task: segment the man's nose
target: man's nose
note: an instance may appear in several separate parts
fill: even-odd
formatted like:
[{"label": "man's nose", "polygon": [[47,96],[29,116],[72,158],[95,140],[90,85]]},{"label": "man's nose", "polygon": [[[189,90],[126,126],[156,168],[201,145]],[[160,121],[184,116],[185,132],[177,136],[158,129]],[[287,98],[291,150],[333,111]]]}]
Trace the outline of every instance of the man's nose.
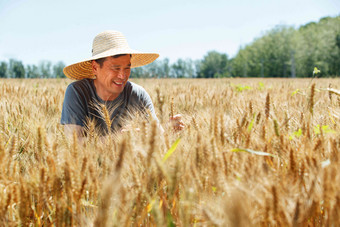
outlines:
[{"label": "man's nose", "polygon": [[125,79],[126,76],[124,71],[122,68],[120,71],[119,69],[118,78],[123,79]]}]

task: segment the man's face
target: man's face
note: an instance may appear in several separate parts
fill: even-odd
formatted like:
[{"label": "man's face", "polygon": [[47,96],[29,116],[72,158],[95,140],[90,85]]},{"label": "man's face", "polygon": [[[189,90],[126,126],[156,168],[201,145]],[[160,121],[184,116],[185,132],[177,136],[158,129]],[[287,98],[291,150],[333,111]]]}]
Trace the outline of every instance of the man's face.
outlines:
[{"label": "man's face", "polygon": [[123,90],[127,82],[130,75],[131,68],[130,55],[125,55],[114,58],[112,57],[107,57],[103,63],[102,67],[96,62],[92,60],[92,66],[93,72],[96,76],[96,79],[94,81],[97,92],[100,98],[106,101],[113,100],[118,97]]}]

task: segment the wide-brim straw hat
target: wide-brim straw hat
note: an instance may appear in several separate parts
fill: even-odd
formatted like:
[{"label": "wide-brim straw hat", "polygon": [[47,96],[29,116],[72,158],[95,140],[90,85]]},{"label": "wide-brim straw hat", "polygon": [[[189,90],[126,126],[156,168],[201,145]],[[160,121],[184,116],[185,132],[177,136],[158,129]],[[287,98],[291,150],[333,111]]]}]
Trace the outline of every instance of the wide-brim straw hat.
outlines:
[{"label": "wide-brim straw hat", "polygon": [[148,64],[152,62],[158,58],[160,54],[154,53],[144,53],[130,48],[125,37],[122,33],[118,31],[111,31],[105,31],[100,33],[94,38],[92,48],[92,57],[80,62],[66,66],[63,70],[64,74],[69,78],[79,80],[86,78],[96,79],[96,78],[92,71],[92,65],[91,61],[94,60],[111,56],[123,54],[131,54],[131,68],[143,66]]}]

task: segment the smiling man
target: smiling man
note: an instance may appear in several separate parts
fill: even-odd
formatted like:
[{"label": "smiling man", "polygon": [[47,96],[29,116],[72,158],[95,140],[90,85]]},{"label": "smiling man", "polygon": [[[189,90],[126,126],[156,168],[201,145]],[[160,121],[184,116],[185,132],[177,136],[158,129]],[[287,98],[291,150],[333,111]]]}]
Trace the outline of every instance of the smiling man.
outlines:
[{"label": "smiling man", "polygon": [[[137,110],[145,114],[150,113],[154,119],[158,121],[151,98],[145,90],[140,86],[132,82],[128,81],[130,74],[131,68],[143,66],[152,62],[160,56],[155,53],[144,53],[131,49],[122,33],[115,31],[106,31],[99,34],[95,37],[93,42],[92,57],[88,59],[78,63],[70,65],[64,68],[64,72],[67,77],[77,80],[69,85],[66,90],[61,119],[61,124],[65,125],[65,133],[70,134],[76,131],[79,136],[84,135],[84,130],[89,121],[94,121],[97,128],[104,135],[111,131],[120,131],[124,126],[124,120]],[[178,129],[184,128],[180,116],[170,119],[176,123],[172,124]],[[104,104],[109,113],[111,127],[107,128],[107,122],[103,110]]]},{"label": "smiling man", "polygon": [[108,101],[112,101],[116,99],[123,90],[128,80],[130,74],[131,68],[131,56],[127,54],[120,55],[116,55],[111,57],[107,57],[101,60],[104,62],[96,61],[92,61],[92,65],[93,73],[97,76],[94,82],[95,87],[99,97],[104,100]]}]

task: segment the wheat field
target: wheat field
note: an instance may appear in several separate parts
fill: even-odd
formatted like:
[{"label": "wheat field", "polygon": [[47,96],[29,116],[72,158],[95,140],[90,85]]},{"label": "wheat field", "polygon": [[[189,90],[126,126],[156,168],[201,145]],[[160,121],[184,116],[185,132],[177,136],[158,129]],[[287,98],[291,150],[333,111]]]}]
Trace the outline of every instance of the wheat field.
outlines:
[{"label": "wheat field", "polygon": [[[71,81],[65,79],[17,80],[9,79],[0,81],[0,226],[309,226],[340,226],[340,175],[338,171],[340,164],[340,112],[339,79],[149,79],[132,80],[144,87],[152,98],[156,112],[165,132],[161,133],[155,122],[136,117],[129,124],[129,130],[101,138],[93,131],[80,144],[75,136],[68,138],[59,124],[65,89]],[[173,131],[168,125],[169,116],[181,113],[187,128],[180,132]]]}]

